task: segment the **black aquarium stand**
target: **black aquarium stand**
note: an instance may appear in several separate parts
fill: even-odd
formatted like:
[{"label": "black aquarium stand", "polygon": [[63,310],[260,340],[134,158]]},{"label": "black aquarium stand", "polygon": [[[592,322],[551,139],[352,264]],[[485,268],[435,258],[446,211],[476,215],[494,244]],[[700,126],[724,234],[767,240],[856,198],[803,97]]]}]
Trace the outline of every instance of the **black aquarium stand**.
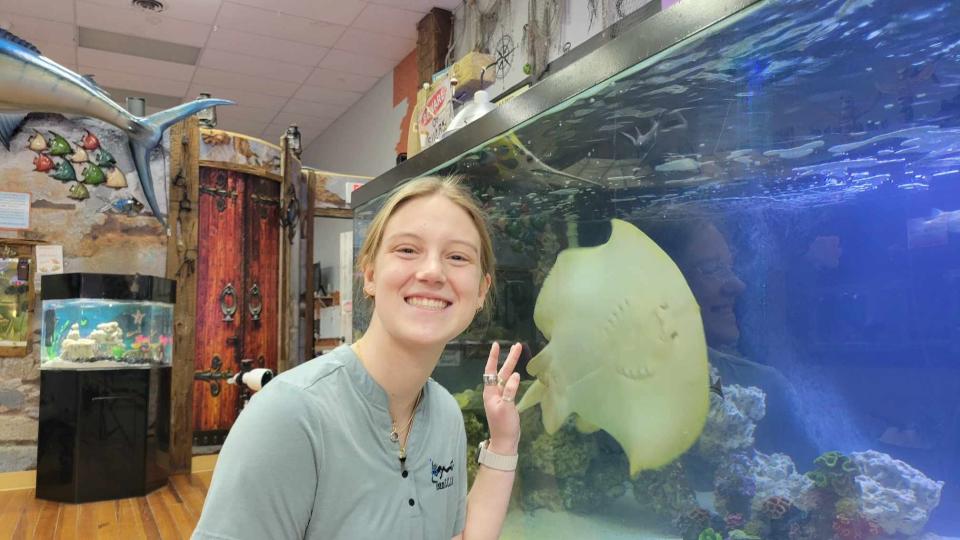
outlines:
[{"label": "black aquarium stand", "polygon": [[36,493],[37,498],[75,503],[140,496],[166,484],[169,471],[169,444],[171,367],[75,370],[41,369],[41,384]]}]

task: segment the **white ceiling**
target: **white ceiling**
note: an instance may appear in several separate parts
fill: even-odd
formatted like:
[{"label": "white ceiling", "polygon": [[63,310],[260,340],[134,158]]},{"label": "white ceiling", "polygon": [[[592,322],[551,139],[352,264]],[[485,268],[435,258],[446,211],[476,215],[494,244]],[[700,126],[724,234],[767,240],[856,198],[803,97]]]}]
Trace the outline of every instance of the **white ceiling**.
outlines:
[{"label": "white ceiling", "polygon": [[[299,124],[305,147],[416,47],[416,24],[433,6],[453,10],[463,0],[163,0],[166,10],[157,14],[132,7],[129,0],[0,0],[0,26],[35,44],[44,55],[79,73],[93,75],[102,87],[192,100],[202,92],[237,101],[237,106],[217,108],[218,127],[277,142],[289,123]],[[196,66],[78,47],[78,28],[82,27],[197,47],[201,52]],[[158,111],[148,102],[148,112]]]}]

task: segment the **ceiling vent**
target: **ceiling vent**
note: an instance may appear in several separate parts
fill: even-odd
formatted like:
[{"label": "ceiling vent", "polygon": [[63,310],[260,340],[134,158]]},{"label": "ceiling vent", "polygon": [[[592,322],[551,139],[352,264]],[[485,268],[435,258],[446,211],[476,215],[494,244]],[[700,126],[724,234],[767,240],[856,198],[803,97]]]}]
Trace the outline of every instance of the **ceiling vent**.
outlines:
[{"label": "ceiling vent", "polygon": [[165,7],[161,1],[157,0],[131,0],[133,6],[142,10],[157,13],[164,11]]}]

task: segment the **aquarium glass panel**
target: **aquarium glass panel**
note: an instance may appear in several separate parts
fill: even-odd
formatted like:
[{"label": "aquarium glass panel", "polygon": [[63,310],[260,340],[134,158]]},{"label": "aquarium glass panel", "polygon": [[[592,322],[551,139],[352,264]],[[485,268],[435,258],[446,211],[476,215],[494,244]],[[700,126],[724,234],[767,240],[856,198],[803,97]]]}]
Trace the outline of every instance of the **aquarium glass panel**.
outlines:
[{"label": "aquarium glass panel", "polygon": [[41,328],[41,369],[82,369],[112,367],[145,367],[170,364],[172,359],[173,305],[159,302],[92,299],[69,299],[65,300],[43,300],[42,305],[43,316]]},{"label": "aquarium glass panel", "polygon": [[30,332],[29,323],[29,283],[19,277],[18,270],[20,258],[6,258],[0,260],[0,347],[26,347]]},{"label": "aquarium glass panel", "polygon": [[[489,214],[497,256],[496,306],[447,347],[434,374],[461,402],[471,447],[486,437],[479,381],[491,340],[523,343],[520,466],[503,538],[839,539],[960,537],[960,24],[960,2],[923,0],[780,1],[760,3],[581,93],[427,174],[461,174]],[[356,209],[356,246],[389,193]],[[357,286],[355,329],[361,334],[373,309]],[[635,39],[643,24],[617,39]]]}]

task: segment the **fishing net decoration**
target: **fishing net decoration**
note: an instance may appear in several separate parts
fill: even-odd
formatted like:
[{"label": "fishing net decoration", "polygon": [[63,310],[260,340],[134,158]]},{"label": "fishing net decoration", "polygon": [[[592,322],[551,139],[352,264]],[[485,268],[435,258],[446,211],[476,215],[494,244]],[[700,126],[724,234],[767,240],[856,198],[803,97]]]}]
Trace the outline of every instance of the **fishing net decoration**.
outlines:
[{"label": "fishing net decoration", "polygon": [[546,69],[549,60],[548,55],[551,44],[558,34],[563,13],[563,9],[559,0],[529,0],[528,7],[528,22],[525,27],[523,39],[528,53],[528,66],[524,66],[526,71],[534,81],[538,81]]},{"label": "fishing net decoration", "polygon": [[465,18],[471,23],[471,31],[473,38],[473,45],[471,50],[492,54],[495,45],[494,36],[503,34],[502,26],[512,20],[511,15],[511,0],[466,0]]}]

